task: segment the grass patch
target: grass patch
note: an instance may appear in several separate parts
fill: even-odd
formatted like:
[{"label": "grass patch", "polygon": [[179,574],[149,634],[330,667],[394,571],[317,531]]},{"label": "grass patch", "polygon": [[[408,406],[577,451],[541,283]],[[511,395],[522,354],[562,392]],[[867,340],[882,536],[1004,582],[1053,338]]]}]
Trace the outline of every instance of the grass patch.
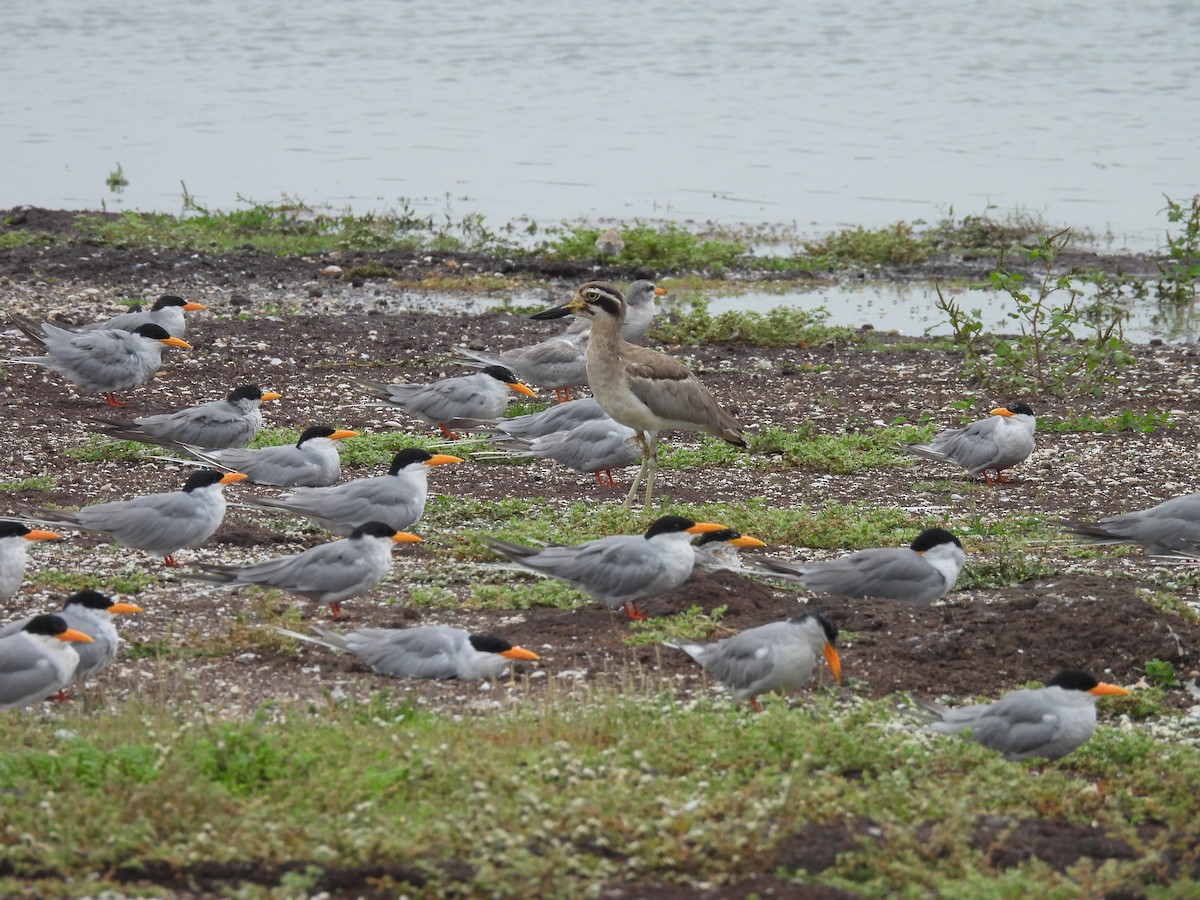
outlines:
[{"label": "grass patch", "polygon": [[1137,588],[1134,595],[1157,610],[1161,612],[1176,616],[1182,620],[1193,623],[1200,623],[1200,610],[1195,602],[1187,602],[1179,594],[1169,591],[1154,591],[1143,588]]},{"label": "grass patch", "polygon": [[630,635],[622,640],[628,646],[660,645],[666,641],[688,641],[705,642],[733,633],[721,623],[728,606],[723,605],[706,612],[699,606],[693,605],[687,611],[662,617],[629,622]]},{"label": "grass patch", "polygon": [[52,476],[32,476],[27,478],[7,481],[0,481],[0,492],[48,491],[57,489],[57,479]]},{"label": "grass patch", "polygon": [[772,425],[751,437],[751,451],[777,458],[784,466],[840,474],[912,464],[914,458],[897,450],[901,443],[927,441],[934,433],[933,427],[901,426],[869,428],[857,432],[833,434],[819,432],[810,424],[791,432]]},{"label": "grass patch", "polygon": [[1153,409],[1143,412],[1124,410],[1114,416],[1096,417],[1088,415],[1072,416],[1050,421],[1038,420],[1038,430],[1053,432],[1092,432],[1101,433],[1124,432],[1151,433],[1161,428],[1176,427],[1170,413]]},{"label": "grass patch", "polygon": [[[673,223],[653,225],[639,223],[620,230],[626,247],[613,259],[621,265],[639,265],[662,269],[685,269],[722,270],[744,261],[748,251],[746,245],[738,241],[705,238],[694,234]],[[546,255],[554,259],[593,260],[599,256],[595,241],[605,229],[588,225],[564,225],[551,231],[553,237],[540,248]]]},{"label": "grass patch", "polygon": [[[599,883],[729,884],[770,870],[784,879],[851,890],[858,896],[995,896],[999,876],[1006,896],[1097,896],[1120,887],[1157,884],[1163,852],[1200,817],[1200,751],[1102,725],[1090,743],[1040,775],[958,738],[930,736],[897,716],[890,706],[816,693],[795,709],[773,699],[759,716],[723,697],[682,706],[668,698],[582,691],[485,715],[431,716],[384,688],[367,703],[266,709],[247,722],[228,722],[188,707],[146,707],[133,702],[116,712],[91,715],[69,708],[52,717],[9,716],[0,768],[0,792],[39,801],[8,804],[8,828],[22,838],[0,848],[9,888],[62,897],[95,894],[91,874],[148,868],[184,871],[198,860],[271,865],[303,860],[292,881],[330,890],[322,870],[417,861],[389,868],[388,892],[395,895],[582,896]],[[1100,829],[1141,849],[1137,855],[1057,870],[1034,861],[996,873],[974,842],[986,817],[1013,822],[1046,819]],[[872,821],[888,824],[817,871],[803,872],[793,847],[812,829],[851,829]],[[1099,776],[1107,782],[1101,794],[1089,788]],[[1138,823],[1150,818],[1156,827],[1138,834]]]},{"label": "grass patch", "polygon": [[27,571],[26,580],[36,589],[46,589],[70,592],[92,589],[108,594],[136,594],[160,582],[157,577],[139,569],[129,569],[114,575],[103,577],[81,572],[67,572],[54,568],[48,568],[35,571]]},{"label": "grass patch", "polygon": [[853,263],[873,265],[900,265],[921,262],[931,254],[933,249],[930,243],[918,234],[912,225],[902,221],[877,229],[866,229],[860,226],[844,229],[818,241],[803,244],[809,254],[833,267],[838,267]]}]

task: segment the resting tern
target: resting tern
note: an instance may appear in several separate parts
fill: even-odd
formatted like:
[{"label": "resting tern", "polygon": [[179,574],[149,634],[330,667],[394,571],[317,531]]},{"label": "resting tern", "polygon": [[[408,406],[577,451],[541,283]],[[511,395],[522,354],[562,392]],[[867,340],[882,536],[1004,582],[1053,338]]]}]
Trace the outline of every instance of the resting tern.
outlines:
[{"label": "resting tern", "polygon": [[274,392],[264,392],[256,385],[245,385],[234,389],[223,399],[185,408],[172,413],[141,417],[131,420],[101,419],[93,428],[111,438],[166,446],[189,444],[205,450],[214,450],[244,447],[262,429],[263,421],[259,407],[260,403],[279,399],[281,395]]},{"label": "resting tern", "polygon": [[849,598],[872,597],[890,599],[916,604],[929,604],[952,589],[966,560],[961,543],[952,533],[940,528],[931,528],[921,532],[909,547],[877,548],[861,550],[833,560],[797,565],[767,558],[760,560],[762,567],[753,573],[796,581],[808,589]]},{"label": "resting tern", "polygon": [[1067,755],[1087,741],[1096,728],[1096,700],[1101,696],[1124,695],[1129,691],[1117,686],[1101,683],[1081,670],[1066,669],[1054,676],[1043,688],[1014,690],[993,703],[946,709],[928,704],[922,704],[942,717],[929,727],[940,733],[953,734],[969,730],[969,739],[1001,753],[1009,760],[1036,758],[1055,760]]},{"label": "resting tern", "polygon": [[748,699],[754,710],[760,711],[756,696],[767,692],[793,690],[809,680],[816,665],[816,654],[820,650],[836,681],[841,681],[841,664],[836,648],[838,627],[824,611],[814,610],[800,613],[784,621],[757,626],[711,644],[702,644],[684,641],[668,642],[663,645],[685,651],[719,681],[731,688],[737,700]]},{"label": "resting tern", "polygon": [[517,660],[538,660],[536,654],[494,635],[469,633],[463,629],[433,625],[399,629],[376,628],[355,630],[344,635],[314,624],[316,638],[280,628],[275,629],[280,633],[335,650],[351,653],[361,658],[378,674],[396,678],[479,680],[500,677]]},{"label": "resting tern", "polygon": [[388,384],[357,379],[351,379],[387,405],[396,406],[413,416],[437,427],[451,440],[459,437],[448,428],[461,419],[491,419],[500,417],[515,392],[536,398],[535,392],[519,381],[514,373],[502,366],[488,366],[474,374],[449,378],[430,384]]},{"label": "resting tern", "polygon": [[218,565],[198,564],[203,573],[185,573],[184,578],[222,584],[246,585],[255,584],[278,589],[315,601],[328,604],[332,615],[338,616],[342,601],[372,589],[388,574],[392,564],[391,550],[394,543],[420,542],[422,538],[373,521],[357,528],[346,538],[313,547],[298,554],[275,558],[239,567]]},{"label": "resting tern", "polygon": [[641,453],[634,444],[635,431],[606,416],[602,419],[586,421],[569,430],[560,431],[531,439],[494,435],[491,440],[504,449],[503,456],[530,456],[541,459],[551,459],[576,471],[593,473],[598,484],[603,487],[607,483],[601,473],[606,474],[608,487],[617,485],[611,471],[639,461]]},{"label": "resting tern", "polygon": [[[1013,403],[1006,406],[993,409],[988,417],[971,423],[964,427],[941,432],[930,443],[911,443],[902,445],[903,449],[914,455],[929,459],[952,462],[967,470],[971,476],[982,474],[988,484],[1009,483],[1009,479],[1003,477],[1002,470],[1016,465],[1027,459],[1033,452],[1036,421],[1032,408],[1027,403]],[[995,479],[990,473],[995,471]]]},{"label": "resting tern", "polygon": [[34,616],[18,633],[0,639],[0,710],[18,707],[50,696],[68,685],[74,676],[80,657],[71,644],[92,642],[91,637],[68,627],[63,617],[53,614]]},{"label": "resting tern", "polygon": [[557,404],[540,411],[510,418],[474,420],[463,426],[473,431],[484,431],[510,437],[532,439],[561,431],[568,431],[586,422],[611,419],[593,397],[586,397],[576,400]]},{"label": "resting tern", "polygon": [[360,432],[326,426],[312,426],[303,431],[295,444],[249,449],[240,448],[210,451],[184,444],[178,446],[204,462],[224,468],[243,472],[248,480],[254,484],[284,487],[322,487],[334,484],[341,475],[341,463],[336,441],[358,436]]},{"label": "resting tern", "polygon": [[586,335],[566,337],[553,337],[535,344],[496,353],[488,353],[461,347],[457,350],[467,360],[467,364],[499,367],[511,371],[522,382],[554,390],[559,402],[571,400],[570,389],[586,384]]},{"label": "resting tern", "polygon": [[120,544],[163,556],[165,565],[175,566],[174,553],[180,549],[198,547],[217,530],[224,518],[226,507],[223,486],[245,479],[245,474],[235,472],[225,473],[206,469],[192,473],[181,490],[86,506],[75,512],[57,509],[37,509],[35,517],[40,521],[60,527],[104,533]]},{"label": "resting tern", "polygon": [[700,534],[692,543],[695,559],[695,568],[703,573],[723,570],[742,572],[745,568],[738,554],[739,549],[760,548],[767,546],[764,542],[756,538],[743,535],[732,528]]},{"label": "resting tern", "polygon": [[[59,614],[70,628],[83,633],[92,639],[92,643],[81,643],[74,648],[78,655],[78,665],[74,673],[74,680],[78,683],[93,677],[114,661],[120,640],[112,619],[114,615],[138,613],[143,611],[141,607],[130,603],[115,601],[95,590],[88,589],[71,594],[65,601],[62,610]],[[34,617],[0,626],[0,640],[20,632]]]},{"label": "resting tern", "polygon": [[10,319],[30,338],[44,347],[47,354],[41,356],[19,357],[11,361],[39,365],[58,373],[83,390],[101,392],[110,406],[125,405],[116,399],[116,392],[135,388],[150,380],[161,366],[161,353],[164,345],[190,349],[190,345],[154,324],[141,325],[132,332],[119,329],[104,329],[78,333],[46,323],[35,324],[10,314]]},{"label": "resting tern", "polygon": [[18,521],[8,520],[0,520],[0,603],[6,602],[15,595],[22,582],[27,562],[27,549],[30,542],[59,539],[60,535],[53,532],[31,528]]},{"label": "resting tern", "polygon": [[579,287],[572,299],[563,305],[535,314],[534,319],[558,318],[570,314],[592,321],[587,360],[588,383],[598,403],[618,422],[640,432],[635,438],[643,454],[642,464],[624,504],[630,506],[644,478],[646,485],[645,504],[650,503],[657,464],[658,435],[663,430],[683,430],[709,433],[741,447],[746,446],[742,430],[734,418],[719,406],[712,394],[686,366],[668,355],[633,344],[621,338],[620,330],[628,307],[619,289],[605,282],[588,282]]},{"label": "resting tern", "polygon": [[1102,518],[1098,523],[1062,521],[1062,526],[1092,544],[1140,544],[1148,554],[1165,555],[1196,556],[1200,541],[1200,492],[1170,499],[1144,510]]},{"label": "resting tern", "polygon": [[646,619],[638,609],[638,600],[671,590],[686,581],[692,571],[695,557],[690,542],[692,535],[725,529],[725,525],[703,522],[697,523],[684,517],[669,515],[658,518],[643,535],[615,535],[594,540],[575,546],[532,547],[486,538],[484,543],[495,553],[520,566],[550,577],[559,578],[613,610],[622,609],[630,619]]},{"label": "resting tern", "polygon": [[412,527],[423,515],[427,499],[429,469],[435,466],[462,462],[462,458],[444,454],[431,454],[423,449],[410,448],[396,452],[387,475],[362,478],[329,487],[297,488],[277,498],[251,498],[244,501],[247,505],[262,509],[281,510],[312,519],[323,528],[337,535],[348,535],[357,527],[372,522],[381,522],[398,531]]},{"label": "resting tern", "polygon": [[121,314],[101,322],[91,323],[80,328],[79,333],[104,329],[116,329],[132,331],[144,324],[154,324],[164,329],[172,337],[183,338],[186,330],[185,311],[194,311],[207,309],[204,305],[172,295],[164,295],[157,300],[149,311],[133,311]]}]

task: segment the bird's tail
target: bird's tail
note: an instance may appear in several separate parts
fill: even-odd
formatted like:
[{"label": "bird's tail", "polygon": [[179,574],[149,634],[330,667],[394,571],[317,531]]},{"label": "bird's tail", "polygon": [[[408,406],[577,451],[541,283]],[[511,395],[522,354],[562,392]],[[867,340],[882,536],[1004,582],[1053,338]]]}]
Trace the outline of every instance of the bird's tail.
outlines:
[{"label": "bird's tail", "polygon": [[319,625],[312,625],[312,630],[317,633],[317,637],[289,630],[275,625],[272,629],[282,635],[301,641],[324,647],[338,652],[350,652],[349,645],[344,636],[332,630]]},{"label": "bird's tail", "polygon": [[45,346],[46,342],[46,338],[40,324],[33,321],[9,312],[8,317],[13,324],[29,338],[41,346]]},{"label": "bird's tail", "polygon": [[931,445],[916,443],[905,443],[900,445],[899,449],[912,455],[936,461],[946,461],[947,457],[945,453],[933,449]]}]

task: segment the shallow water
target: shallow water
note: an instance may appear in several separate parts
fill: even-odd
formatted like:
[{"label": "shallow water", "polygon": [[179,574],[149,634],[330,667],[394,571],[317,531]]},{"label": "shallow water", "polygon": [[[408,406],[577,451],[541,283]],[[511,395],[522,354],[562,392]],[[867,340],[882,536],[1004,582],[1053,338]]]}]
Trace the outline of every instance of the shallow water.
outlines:
[{"label": "shallow water", "polygon": [[[1161,242],[1163,193],[1183,198],[1197,191],[1200,118],[1188,113],[1200,75],[1200,4],[1150,0],[1133,8],[1117,1],[984,3],[726,4],[710,1],[586,5],[534,0],[421,4],[375,0],[165,4],[139,0],[82,5],[69,0],[40,0],[38,4],[0,3],[0,73],[9,88],[0,97],[5,166],[0,205],[180,210],[182,181],[201,204],[229,210],[243,197],[270,202],[287,195],[362,211],[398,207],[404,197],[420,212],[485,215],[494,226],[524,215],[545,223],[578,216],[793,223],[807,233],[973,213],[1020,210],[1113,236],[1115,245],[1144,249]],[[105,189],[105,177],[120,163],[130,183],[120,196]]]}]

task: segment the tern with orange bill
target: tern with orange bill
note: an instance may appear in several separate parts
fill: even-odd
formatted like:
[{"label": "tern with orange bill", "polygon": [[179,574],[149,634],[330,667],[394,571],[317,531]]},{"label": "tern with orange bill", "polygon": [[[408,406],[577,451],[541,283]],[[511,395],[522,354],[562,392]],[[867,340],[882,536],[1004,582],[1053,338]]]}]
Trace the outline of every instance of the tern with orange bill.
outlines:
[{"label": "tern with orange bill", "polygon": [[701,572],[712,572],[724,570],[735,572],[742,572],[746,569],[739,556],[739,550],[765,548],[765,542],[732,529],[702,533],[692,543],[695,558],[695,568]]},{"label": "tern with orange bill", "polygon": [[17,633],[0,639],[0,710],[15,708],[44,699],[58,692],[72,682],[79,662],[79,655],[72,645],[92,642],[92,638],[81,632],[70,628],[61,615],[43,614],[32,617]]},{"label": "tern with orange bill", "polygon": [[756,711],[760,711],[757,695],[777,691],[788,692],[806,683],[816,668],[817,654],[821,653],[836,681],[841,681],[841,663],[836,647],[838,628],[827,614],[818,609],[800,613],[784,621],[757,626],[711,644],[702,644],[684,641],[666,642],[664,646],[683,650],[716,679],[730,688],[738,700],[747,700]]},{"label": "tern with orange bill", "polygon": [[14,596],[22,583],[27,563],[27,549],[31,543],[59,539],[60,535],[54,532],[30,527],[21,522],[13,520],[0,520],[0,603],[6,602]]},{"label": "tern with orange bill", "polygon": [[205,463],[226,469],[242,472],[249,482],[255,484],[282,487],[322,487],[334,484],[341,475],[341,460],[336,442],[360,435],[357,431],[318,425],[307,428],[301,433],[296,443],[258,448],[238,448],[210,451],[184,444],[178,446]]},{"label": "tern with orange bill", "polygon": [[632,620],[646,619],[637,607],[640,600],[671,590],[686,581],[694,567],[695,555],[691,545],[692,535],[725,529],[725,525],[695,521],[679,516],[669,515],[658,518],[643,535],[616,535],[597,539],[574,546],[531,547],[493,539],[485,539],[484,544],[495,553],[522,568],[562,580],[614,610],[621,609]]},{"label": "tern with orange bill", "polygon": [[259,404],[279,399],[281,394],[263,391],[256,385],[243,385],[234,389],[223,399],[184,408],[174,412],[140,417],[131,420],[101,419],[92,424],[92,429],[116,440],[127,440],[164,446],[187,444],[207,451],[243,447],[251,441],[264,426]]},{"label": "tern with orange bill", "polygon": [[157,299],[150,310],[135,310],[117,315],[101,322],[91,323],[78,329],[79,333],[104,329],[117,329],[132,331],[144,324],[154,324],[164,329],[170,336],[183,339],[186,329],[186,320],[183,313],[207,309],[204,305],[175,295],[164,295]]},{"label": "tern with orange bill", "polygon": [[993,409],[988,417],[971,423],[964,427],[942,431],[929,443],[910,443],[901,445],[906,452],[923,458],[954,463],[964,469],[973,477],[981,474],[987,484],[1001,484],[1010,482],[1001,472],[1026,460],[1033,453],[1036,422],[1034,411],[1027,403],[1019,402]]}]

